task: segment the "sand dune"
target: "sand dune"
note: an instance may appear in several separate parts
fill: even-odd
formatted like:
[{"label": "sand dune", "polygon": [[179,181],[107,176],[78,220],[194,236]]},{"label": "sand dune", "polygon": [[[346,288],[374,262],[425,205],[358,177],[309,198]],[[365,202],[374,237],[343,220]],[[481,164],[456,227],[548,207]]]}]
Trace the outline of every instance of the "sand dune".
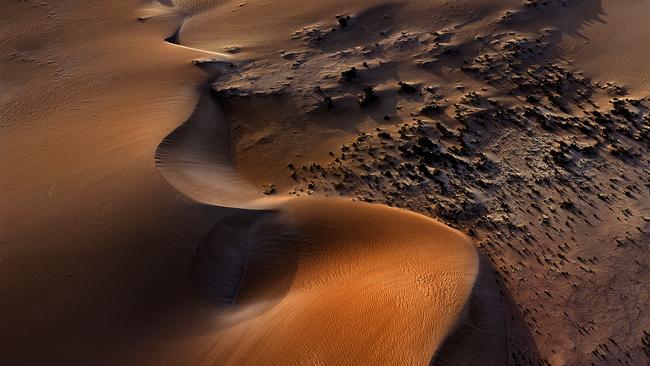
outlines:
[{"label": "sand dune", "polygon": [[647,287],[648,177],[648,74],[647,29],[637,25],[647,20],[647,1],[494,1],[229,1],[195,0],[60,2],[46,1],[3,4],[0,19],[1,115],[0,142],[0,356],[9,364],[360,364],[497,365],[647,363]]},{"label": "sand dune", "polygon": [[270,207],[279,199],[272,197],[266,197],[260,188],[245,180],[235,168],[231,154],[230,127],[222,114],[221,109],[210,93],[206,91],[200,98],[193,113],[186,122],[167,136],[156,150],[156,159],[157,165],[164,177],[179,191],[198,202],[226,207],[247,208],[259,208]]},{"label": "sand dune", "polygon": [[190,115],[207,75],[190,63],[193,59],[206,57],[206,53],[181,49],[161,41],[178,26],[179,16],[166,11],[144,23],[137,21],[141,2],[107,2],[90,5],[80,2],[34,4],[19,2],[2,5],[2,79],[1,190],[0,229],[2,237],[0,275],[1,320],[0,353],[5,361],[15,364],[78,363],[104,353],[144,307],[160,308],[159,298],[167,291],[187,285],[185,277],[193,246],[219,217],[180,195],[159,173],[152,155],[162,139]]},{"label": "sand dune", "polygon": [[204,291],[223,305],[195,320],[204,325],[184,324],[185,329],[204,328],[203,332],[187,340],[160,341],[156,352],[147,352],[151,362],[203,364],[207,362],[219,364],[427,364],[462,314],[479,269],[474,248],[466,237],[428,218],[401,210],[340,200],[299,199],[289,201],[276,212],[228,219],[208,237],[198,253],[196,275]]},{"label": "sand dune", "polygon": [[[177,12],[156,8],[140,8],[134,4],[84,7],[79,4],[47,5],[33,11],[28,3],[8,6],[8,16],[39,15],[44,42],[35,45],[28,25],[14,24],[2,66],[16,79],[2,77],[10,92],[3,103],[3,172],[12,172],[11,178],[3,173],[3,199],[2,300],[3,326],[2,355],[16,365],[50,360],[56,363],[84,362],[92,358],[129,354],[117,335],[126,331],[140,334],[158,314],[165,314],[176,301],[160,306],[160,301],[188,288],[189,259],[195,244],[221,214],[180,197],[166,181],[189,197],[211,204],[248,206],[245,202],[260,195],[245,185],[228,164],[227,133],[217,124],[199,124],[220,113],[201,98],[202,84],[210,78],[190,61],[215,56],[211,53],[169,44],[162,41],[177,29],[182,19]],[[419,349],[405,343],[394,352],[404,352],[416,357],[430,357],[436,344],[455,321],[472,284],[475,268],[473,253],[463,239],[453,239],[462,243],[458,271],[467,271],[455,281],[457,296],[451,296],[446,304],[456,306],[443,323],[428,325],[439,330],[431,334],[420,333],[424,343]],[[315,294],[301,295],[290,301],[311,302]],[[196,135],[183,133],[183,126],[189,126],[202,132]],[[152,155],[158,147],[158,166],[165,179],[159,175]],[[197,162],[206,162],[199,173],[192,175]],[[217,141],[195,141],[199,139],[225,139],[221,146]],[[156,310],[145,316],[140,315],[147,308]],[[200,150],[211,142],[214,149]],[[170,171],[171,166],[185,169]],[[283,318],[281,310],[274,317]],[[162,318],[153,323],[166,323]]]}]

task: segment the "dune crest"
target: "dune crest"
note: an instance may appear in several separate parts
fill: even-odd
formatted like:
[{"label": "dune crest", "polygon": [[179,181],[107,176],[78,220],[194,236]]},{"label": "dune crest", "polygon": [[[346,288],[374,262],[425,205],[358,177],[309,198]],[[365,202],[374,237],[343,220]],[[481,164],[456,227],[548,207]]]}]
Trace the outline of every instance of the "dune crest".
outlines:
[{"label": "dune crest", "polygon": [[208,360],[222,364],[301,364],[313,362],[328,364],[399,364],[403,363],[424,364],[430,361],[440,345],[461,322],[478,272],[477,256],[472,244],[464,235],[429,218],[393,208],[351,202],[340,199],[267,197],[238,173],[232,162],[228,124],[213,96],[206,92],[200,97],[195,110],[186,122],[167,136],[156,150],[156,163],[163,176],[177,189],[196,201],[216,206],[251,209],[272,208],[272,212],[249,213],[222,222],[208,235],[195,260],[194,275],[200,287],[224,312],[211,319],[217,328],[182,348],[172,345],[152,359],[182,356],[183,362],[198,363]]},{"label": "dune crest", "polygon": [[168,182],[182,193],[198,202],[225,207],[258,209],[271,206],[278,198],[265,196],[260,189],[244,179],[234,167],[231,154],[230,127],[224,117],[219,106],[210,93],[206,91],[200,97],[193,113],[183,124],[166,136],[156,150],[155,158],[157,167]]},{"label": "dune crest", "polygon": [[274,211],[251,217],[250,213],[228,219],[209,235],[198,251],[195,275],[204,292],[221,304],[210,317],[213,329],[195,337],[183,347],[167,344],[162,355],[152,352],[153,362],[159,357],[197,364],[207,361],[225,365],[256,364],[282,365],[293,364],[395,364],[427,364],[462,317],[478,273],[478,259],[472,243],[464,235],[433,220],[411,212],[382,206],[351,202],[341,199],[306,198],[289,200]]}]

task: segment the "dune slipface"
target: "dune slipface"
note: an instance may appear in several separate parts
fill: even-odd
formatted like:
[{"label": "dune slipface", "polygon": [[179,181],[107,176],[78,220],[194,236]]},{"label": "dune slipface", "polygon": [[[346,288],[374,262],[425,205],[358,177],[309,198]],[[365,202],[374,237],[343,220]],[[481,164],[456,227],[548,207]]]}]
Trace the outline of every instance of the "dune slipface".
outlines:
[{"label": "dune slipface", "polygon": [[194,111],[187,121],[167,136],[156,150],[156,163],[159,170],[171,185],[190,198],[199,202],[226,207],[245,208],[260,208],[267,207],[277,199],[264,196],[260,189],[243,178],[233,165],[230,138],[230,128],[218,104],[207,90],[201,96]]}]

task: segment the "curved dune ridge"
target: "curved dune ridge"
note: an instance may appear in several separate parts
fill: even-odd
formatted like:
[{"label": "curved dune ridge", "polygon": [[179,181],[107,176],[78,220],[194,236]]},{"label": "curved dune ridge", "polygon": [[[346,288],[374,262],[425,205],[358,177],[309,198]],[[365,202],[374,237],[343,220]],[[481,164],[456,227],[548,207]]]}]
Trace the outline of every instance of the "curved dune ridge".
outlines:
[{"label": "curved dune ridge", "polygon": [[[466,311],[479,268],[477,255],[471,242],[462,234],[438,222],[420,215],[383,206],[354,203],[337,199],[267,197],[239,174],[234,166],[230,141],[230,127],[215,98],[207,91],[202,94],[192,115],[162,141],[156,152],[156,163],[163,176],[182,193],[199,202],[226,207],[251,209],[272,208],[272,212],[240,214],[220,222],[212,231],[198,251],[194,267],[194,276],[203,292],[224,310],[212,318],[215,329],[184,347],[192,352],[180,351],[183,362],[229,364],[426,364],[455,329]],[[195,63],[214,70],[213,65],[225,60],[212,59]],[[180,27],[167,42],[180,43]]]},{"label": "curved dune ridge", "polygon": [[[54,180],[63,172],[66,177],[84,174],[96,179],[112,174],[114,185],[106,185],[106,194],[122,205],[91,212],[88,217],[99,217],[75,231],[76,241],[60,241],[64,249],[95,237],[103,216],[111,213],[135,228],[147,213],[157,213],[141,227],[168,226],[157,238],[141,234],[132,242],[159,243],[169,237],[168,249],[142,244],[115,251],[112,241],[99,242],[78,256],[84,260],[66,260],[44,264],[40,270],[46,273],[66,271],[59,296],[73,300],[84,296],[85,300],[23,322],[19,316],[10,327],[19,330],[18,323],[28,325],[11,340],[3,339],[3,349],[15,349],[15,360],[43,360],[46,354],[74,363],[91,358],[101,348],[109,361],[145,364],[471,364],[502,365],[507,353],[502,305],[486,263],[480,264],[472,243],[463,234],[422,215],[383,206],[358,203],[335,199],[265,196],[257,186],[243,178],[236,168],[228,122],[217,100],[200,79],[214,77],[229,67],[232,57],[200,48],[206,44],[202,22],[223,15],[224,6],[214,10],[198,1],[196,6],[148,7],[138,9],[138,19],[152,29],[140,36],[137,23],[128,23],[125,34],[120,33],[121,22],[105,38],[88,41],[90,49],[104,50],[129,38],[124,48],[87,66],[88,70],[107,70],[111,97],[71,114],[58,112],[48,117],[51,124],[73,129],[59,121],[80,121],[87,114],[100,116],[92,129],[80,128],[79,142],[70,133],[69,154],[76,159],[97,136],[134,135],[133,146],[97,140],[97,153],[111,151],[95,174],[90,160],[85,165],[63,164],[61,169],[41,173]],[[299,3],[288,1],[273,8],[264,20],[273,24],[273,32],[247,38],[247,49],[263,55],[279,47],[278,42],[291,30],[318,20],[321,12],[336,13],[379,14],[395,4],[381,1],[369,7],[362,2],[333,2],[302,8]],[[205,214],[205,206],[245,209],[224,211],[231,215],[214,226],[194,257],[191,271],[197,286],[214,302],[207,309],[195,298],[179,305],[168,299],[186,295],[184,282],[176,280],[190,270],[183,262],[197,235],[219,215]],[[145,205],[145,197],[124,191],[120,183],[139,176],[138,186],[150,190],[155,202]],[[48,352],[28,354],[25,341],[36,328],[44,330],[36,341]],[[191,200],[190,204],[174,195],[152,172],[151,153],[155,148],[155,167],[170,185]],[[41,294],[36,280],[36,291],[26,290],[27,300],[16,297],[7,304],[38,303],[34,297]],[[130,343],[109,341],[131,327],[140,338],[125,337]],[[140,320],[142,311],[164,301],[164,309]],[[166,108],[154,114],[142,106],[147,99]],[[121,69],[133,70],[133,64],[142,68],[130,77],[117,78]],[[138,48],[153,53],[155,64],[145,52],[120,60]],[[187,113],[195,97],[195,107],[180,126],[172,125]],[[198,25],[185,43],[184,27]],[[403,20],[418,11],[404,5]],[[49,188],[49,202],[58,199],[55,186]],[[149,293],[152,300],[142,305],[136,298]],[[96,336],[85,337],[94,326],[104,330]],[[137,124],[123,115],[148,117]],[[80,211],[71,206],[69,215],[61,211],[61,220]],[[105,321],[95,321],[98,310],[106,313]],[[148,340],[161,328],[165,337]],[[102,192],[85,196],[100,202]],[[87,90],[78,82],[77,99]],[[137,326],[112,323],[114,317]],[[83,349],[70,349],[65,343],[81,344]],[[116,18],[125,9],[111,8]],[[176,222],[179,216],[187,216],[182,225]],[[289,17],[282,17],[286,9],[293,9]],[[61,189],[77,186],[61,182]],[[106,264],[94,265],[99,256]],[[82,80],[85,73],[70,74]],[[227,32],[235,43],[242,40]],[[61,235],[71,232],[64,224]],[[63,328],[70,333],[57,338]],[[130,160],[130,169],[120,168]],[[142,135],[143,124],[150,133]],[[116,101],[124,108],[112,108]],[[124,279],[116,285],[112,278]],[[143,267],[150,274],[142,277]]]},{"label": "curved dune ridge", "polygon": [[[3,185],[14,189],[2,209],[3,245],[0,287],[3,330],[0,347],[4,359],[13,364],[83,364],[87,362],[113,364],[369,364],[428,363],[462,318],[479,270],[476,252],[464,235],[424,216],[381,206],[326,199],[267,197],[239,175],[233,162],[229,130],[218,104],[205,89],[205,82],[228,61],[220,54],[163,41],[178,30],[184,15],[170,8],[144,7],[138,1],[121,3],[105,2],[89,8],[80,3],[57,7],[46,4],[36,11],[21,2],[10,6],[12,16],[32,15],[34,23],[53,32],[43,35],[44,44],[34,39],[27,22],[9,34],[21,52],[7,63],[15,72],[9,82],[11,103],[3,104],[3,116],[7,118],[2,167],[16,173],[10,182],[3,176]],[[188,291],[187,275],[193,271],[196,283],[216,302],[207,308]],[[225,214],[252,217],[218,224],[191,263],[198,239]],[[43,59],[43,70],[31,65],[31,57]],[[33,231],[32,223],[44,223]],[[53,139],[57,144],[40,144]]]},{"label": "curved dune ridge", "polygon": [[277,200],[264,196],[260,190],[242,177],[233,166],[230,145],[230,129],[219,107],[209,93],[205,92],[200,97],[196,107],[189,119],[165,138],[156,150],[156,164],[163,176],[177,189],[182,193],[196,201],[225,207],[244,208],[260,208],[267,207]]},{"label": "curved dune ridge", "polygon": [[278,207],[276,212],[240,215],[226,220],[212,232],[198,252],[194,275],[204,292],[226,308],[209,318],[213,329],[193,339],[182,357],[193,364],[208,361],[220,364],[426,364],[461,318],[478,272],[477,255],[470,241],[462,234],[426,217],[398,209],[334,199],[294,199]]},{"label": "curved dune ridge", "polygon": [[[208,360],[223,364],[367,364],[427,364],[456,329],[469,326],[480,331],[473,340],[453,341],[441,354],[447,366],[468,355],[454,354],[456,349],[483,344],[485,348],[469,358],[469,364],[481,358],[487,364],[500,364],[505,354],[502,308],[498,299],[490,299],[496,291],[493,278],[481,281],[471,303],[484,302],[479,308],[469,302],[479,269],[476,252],[471,242],[462,234],[436,221],[417,214],[380,205],[361,204],[337,199],[262,197],[258,190],[237,173],[230,156],[227,125],[215,100],[207,92],[201,96],[191,117],[162,141],[156,153],[158,167],[171,184],[192,199],[208,204],[245,209],[266,208],[273,211],[246,211],[221,221],[210,233],[195,257],[194,276],[203,293],[213,300],[220,310],[205,316],[215,329],[183,346],[169,346],[174,352],[160,351],[166,359],[181,354],[183,362],[198,363]],[[473,305],[470,318],[464,318]],[[489,333],[495,338],[482,339]]]}]

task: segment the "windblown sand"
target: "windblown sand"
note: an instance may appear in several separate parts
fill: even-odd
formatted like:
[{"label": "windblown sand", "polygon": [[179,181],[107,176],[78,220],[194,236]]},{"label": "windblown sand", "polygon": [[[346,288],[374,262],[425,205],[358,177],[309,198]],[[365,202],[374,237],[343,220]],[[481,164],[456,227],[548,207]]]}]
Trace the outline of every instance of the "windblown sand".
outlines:
[{"label": "windblown sand", "polygon": [[649,27],[650,4],[646,0],[550,1],[219,1],[61,1],[3,3],[0,18],[0,173],[0,356],[7,364],[383,364],[488,365],[647,364],[650,356],[649,277],[650,168]]},{"label": "windblown sand", "polygon": [[[207,238],[200,250],[195,276],[205,293],[223,307],[184,325],[185,329],[202,329],[202,333],[185,340],[169,340],[148,352],[149,362],[202,364],[208,362],[219,364],[427,364],[463,313],[478,271],[477,257],[473,246],[465,236],[423,216],[397,209],[330,199],[300,199],[287,202],[278,212],[262,214],[254,218],[243,216],[229,218]],[[229,284],[223,278],[232,278]]]}]

